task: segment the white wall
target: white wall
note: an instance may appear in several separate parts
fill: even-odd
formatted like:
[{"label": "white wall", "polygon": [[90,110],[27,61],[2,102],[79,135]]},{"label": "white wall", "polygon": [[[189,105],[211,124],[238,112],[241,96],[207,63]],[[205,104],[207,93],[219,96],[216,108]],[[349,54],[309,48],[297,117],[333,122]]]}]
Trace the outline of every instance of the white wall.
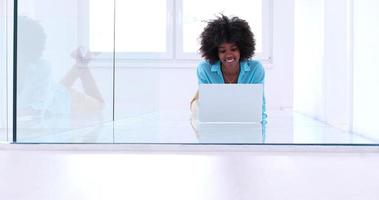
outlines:
[{"label": "white wall", "polygon": [[352,85],[352,80],[351,76],[352,71],[351,46],[351,6],[349,1],[343,0],[335,0],[331,1],[324,1],[324,53],[323,57],[324,61],[323,66],[324,70],[323,74],[324,80],[325,117],[324,121],[328,122],[328,123],[346,130],[350,128],[351,105]]},{"label": "white wall", "polygon": [[287,108],[292,108],[293,104],[293,87],[294,79],[293,81],[294,49],[294,0],[273,0],[273,69],[266,69],[266,85],[265,83],[267,105],[268,110]]},{"label": "white wall", "polygon": [[307,0],[296,0],[295,51],[295,109],[342,129],[354,131],[371,138],[379,139],[376,113],[379,113],[379,89],[378,67],[377,50],[379,46],[379,26],[376,25],[379,19],[378,9],[379,5],[378,1],[373,0],[351,1],[339,0],[329,1]]},{"label": "white wall", "polygon": [[296,0],[295,13],[296,17],[295,34],[295,98],[294,109],[301,112],[340,128],[346,129],[350,129],[351,103],[351,73],[352,69],[351,60],[351,23],[350,19],[351,11],[350,2],[345,0],[326,1],[314,0]]},{"label": "white wall", "polygon": [[379,62],[378,57],[379,41],[378,37],[379,33],[379,26],[377,25],[379,20],[379,1],[373,0],[355,0],[354,3],[354,16],[353,14],[354,26],[353,32],[354,38],[353,51],[354,59],[353,88],[353,130],[364,134],[373,138],[379,139],[379,130],[377,113],[379,113],[379,89],[378,91],[379,83]]},{"label": "white wall", "polygon": [[324,29],[323,12],[323,1],[317,0],[295,0],[295,52],[294,59],[295,57],[294,76],[294,110],[316,117],[314,118],[323,119],[324,114],[323,103],[323,68]]}]

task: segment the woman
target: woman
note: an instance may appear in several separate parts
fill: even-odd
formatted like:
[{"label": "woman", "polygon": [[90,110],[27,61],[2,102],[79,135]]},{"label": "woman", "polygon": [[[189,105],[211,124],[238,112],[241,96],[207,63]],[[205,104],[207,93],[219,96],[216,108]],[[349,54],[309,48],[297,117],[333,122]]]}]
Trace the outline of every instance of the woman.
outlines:
[{"label": "woman", "polygon": [[[201,43],[200,51],[202,56],[205,60],[199,63],[197,70],[197,75],[199,84],[255,84],[264,83],[265,74],[264,69],[260,62],[251,59],[255,51],[255,43],[254,36],[247,22],[237,17],[229,18],[223,15],[209,22],[200,35]],[[198,91],[191,102],[191,109],[195,117],[197,112],[197,107]],[[265,97],[263,97],[262,114],[262,123],[266,123]]]}]

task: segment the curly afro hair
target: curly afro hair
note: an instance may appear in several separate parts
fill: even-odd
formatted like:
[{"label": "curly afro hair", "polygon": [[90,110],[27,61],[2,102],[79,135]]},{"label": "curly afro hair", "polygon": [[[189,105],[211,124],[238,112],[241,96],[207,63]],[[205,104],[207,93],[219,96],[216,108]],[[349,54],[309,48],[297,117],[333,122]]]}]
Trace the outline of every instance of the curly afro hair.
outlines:
[{"label": "curly afro hair", "polygon": [[243,60],[251,58],[254,54],[255,50],[255,42],[254,35],[251,30],[249,24],[244,20],[237,17],[228,18],[228,17],[222,14],[214,20],[208,21],[206,26],[200,36],[201,43],[200,52],[203,58],[204,58],[213,65],[218,59],[218,46],[225,42],[230,43],[234,43],[239,48],[240,52],[240,59]]}]

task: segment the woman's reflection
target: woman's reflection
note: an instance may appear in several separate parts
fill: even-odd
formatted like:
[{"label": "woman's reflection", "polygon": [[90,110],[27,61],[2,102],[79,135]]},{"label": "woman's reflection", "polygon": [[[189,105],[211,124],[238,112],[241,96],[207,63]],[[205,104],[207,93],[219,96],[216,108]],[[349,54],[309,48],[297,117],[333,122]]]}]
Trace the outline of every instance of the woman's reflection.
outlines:
[{"label": "woman's reflection", "polygon": [[[82,47],[77,48],[70,54],[71,58],[75,59],[75,63],[59,82],[54,82],[52,72],[52,65],[42,56],[46,43],[46,34],[41,24],[37,21],[28,17],[22,16],[18,16],[18,54],[17,59],[18,63],[17,68],[17,106],[18,128],[35,128],[44,129],[48,128],[51,131],[58,128],[62,130],[81,127],[91,124],[91,122],[83,123],[82,119],[90,119],[92,123],[102,121],[103,117],[102,111],[104,107],[104,100],[93,76],[88,68],[88,63],[97,55],[87,51]],[[83,91],[76,90],[73,86],[76,80],[81,80]]]}]

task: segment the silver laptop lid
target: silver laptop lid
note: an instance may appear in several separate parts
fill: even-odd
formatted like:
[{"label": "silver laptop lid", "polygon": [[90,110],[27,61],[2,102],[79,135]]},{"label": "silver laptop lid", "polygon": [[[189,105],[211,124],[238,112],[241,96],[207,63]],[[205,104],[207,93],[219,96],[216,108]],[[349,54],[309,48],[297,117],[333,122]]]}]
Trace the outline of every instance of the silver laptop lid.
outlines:
[{"label": "silver laptop lid", "polygon": [[263,86],[263,84],[199,84],[199,121],[202,123],[257,123],[261,121],[262,117]]}]

